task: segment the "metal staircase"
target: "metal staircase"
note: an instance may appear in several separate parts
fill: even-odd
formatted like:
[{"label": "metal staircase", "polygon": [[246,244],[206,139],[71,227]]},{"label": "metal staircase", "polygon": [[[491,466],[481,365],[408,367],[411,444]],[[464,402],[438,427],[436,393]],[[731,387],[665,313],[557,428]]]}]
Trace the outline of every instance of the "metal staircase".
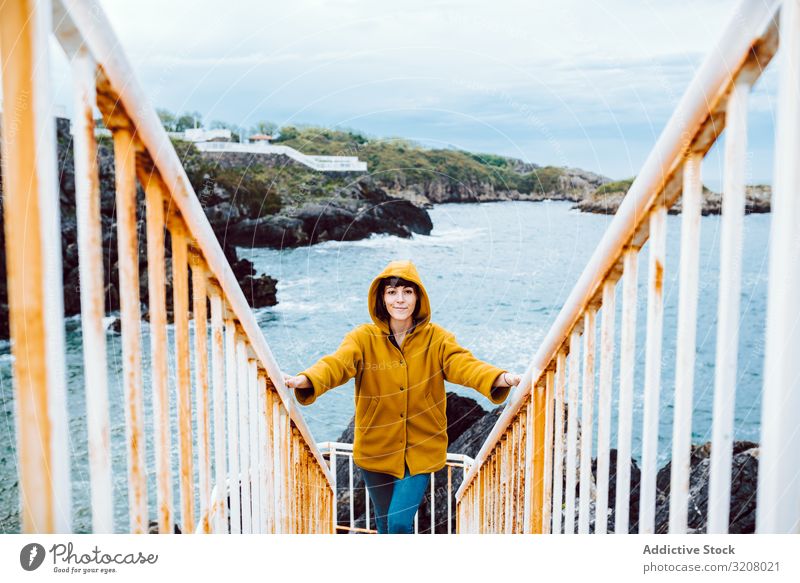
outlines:
[{"label": "metal staircase", "polygon": [[[0,4],[0,49],[4,103],[2,136],[4,207],[22,530],[26,532],[72,532],[59,205],[49,52],[53,36],[70,61],[74,97],[73,120],[92,521],[93,532],[113,532],[112,441],[109,424],[99,180],[93,117],[97,107],[112,133],[115,157],[129,520],[123,531],[146,533],[154,510],[159,532],[181,532],[324,533],[355,529],[337,522],[335,456],[348,449],[340,443],[317,446],[299,411],[171,144],[96,0],[7,0]],[[771,228],[769,288],[758,486],[757,532],[800,532],[800,238],[800,3],[796,0],[746,0],[739,5],[726,31],[698,71],[513,395],[476,459],[451,460],[465,473],[455,496],[456,525],[448,503],[448,532],[566,533],[606,532],[610,496],[616,496],[615,532],[629,532],[630,475],[620,466],[615,493],[608,490],[612,395],[617,394],[618,456],[630,459],[635,367],[645,367],[640,533],[653,533],[660,387],[666,214],[678,200],[682,201],[680,279],[669,531],[686,532],[694,359],[699,286],[698,268],[702,163],[707,152],[725,130],[725,168],[712,459],[708,532],[727,532],[734,419],[748,96],[752,87],[782,45]],[[648,247],[647,331],[643,363],[636,359],[637,269],[642,248]],[[145,190],[147,270],[139,274],[136,185]],[[150,346],[142,346],[139,277],[147,277],[150,307]],[[168,272],[173,293],[174,343],[168,346],[166,296]],[[622,287],[621,343],[615,347],[616,287]],[[149,350],[152,383],[143,386],[142,354]],[[144,399],[153,402],[153,427],[144,426]],[[168,386],[175,385],[178,415],[170,416]],[[169,232],[172,270],[167,270],[164,235]],[[154,456],[145,450],[145,432],[154,434]],[[590,465],[597,444],[596,492]],[[174,350],[176,366],[168,371],[167,353]],[[619,384],[613,381],[618,354]]]}]

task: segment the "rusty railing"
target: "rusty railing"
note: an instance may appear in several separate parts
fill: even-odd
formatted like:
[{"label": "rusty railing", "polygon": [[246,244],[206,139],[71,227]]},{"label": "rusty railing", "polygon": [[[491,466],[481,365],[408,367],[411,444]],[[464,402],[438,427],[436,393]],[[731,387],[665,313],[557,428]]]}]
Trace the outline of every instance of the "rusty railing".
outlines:
[{"label": "rusty railing", "polygon": [[[284,387],[281,372],[153,107],[149,104],[97,0],[10,0],[0,3],[0,48],[4,102],[2,138],[5,228],[21,509],[23,532],[72,532],[59,206],[55,133],[51,105],[49,41],[54,34],[71,65],[81,306],[93,532],[114,532],[106,352],[104,326],[104,286],[97,148],[94,132],[94,107],[98,107],[114,139],[127,464],[128,532],[148,532],[150,511],[155,513],[160,533],[174,532],[173,474],[178,476],[181,532],[333,532],[333,478],[289,392]],[[143,386],[137,226],[137,180],[144,190],[152,384],[146,393]],[[168,370],[165,228],[171,239],[175,371]],[[177,419],[170,417],[168,390],[171,371],[176,385]],[[145,431],[154,434],[154,468],[146,467]],[[153,399],[153,427],[145,428],[143,400]],[[177,436],[178,466],[171,465],[173,432]],[[155,507],[148,507],[148,487],[157,490]],[[190,335],[189,289],[195,333]],[[197,443],[193,444],[193,422],[197,427]],[[190,410],[194,389],[196,412]]]},{"label": "rusty railing", "polygon": [[[728,532],[741,280],[748,95],[777,50],[779,40],[784,54],[780,64],[769,258],[770,263],[756,521],[757,533],[800,532],[800,374],[800,249],[797,229],[800,221],[800,7],[797,0],[745,1],[738,6],[731,23],[696,75],[627,194],[624,201],[527,370],[520,385],[486,441],[457,494],[460,532],[575,533],[588,533],[593,506],[595,533],[606,533],[610,495],[615,495],[614,531],[629,532],[630,464],[618,464],[616,493],[608,491],[612,390],[618,390],[618,460],[630,459],[634,381],[637,298],[637,264],[641,247],[649,243],[646,339],[645,343],[639,533],[654,533],[655,516],[666,222],[667,209],[682,199],[678,321],[670,498],[669,532],[687,532],[693,383],[699,278],[698,274],[702,160],[725,128],[720,272],[708,522],[708,533]],[[615,347],[615,290],[621,278],[622,294],[619,386],[612,388]],[[597,317],[601,315],[599,351],[599,387],[595,394]],[[593,442],[597,449],[596,493],[591,491]],[[599,410],[594,428],[594,399]]]}]

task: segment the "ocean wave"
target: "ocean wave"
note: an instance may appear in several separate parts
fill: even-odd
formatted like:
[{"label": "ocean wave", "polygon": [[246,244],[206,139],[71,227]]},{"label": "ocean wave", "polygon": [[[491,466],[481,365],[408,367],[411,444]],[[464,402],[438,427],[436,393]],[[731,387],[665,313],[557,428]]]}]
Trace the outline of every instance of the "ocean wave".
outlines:
[{"label": "ocean wave", "polygon": [[453,227],[455,228],[435,229],[429,236],[419,236],[419,242],[424,244],[433,245],[448,245],[455,243],[486,237],[487,229],[484,227],[472,227],[468,228],[462,227]]},{"label": "ocean wave", "polygon": [[279,290],[305,286],[309,286],[317,280],[312,277],[278,277],[282,274],[277,274],[278,280],[277,289]]},{"label": "ocean wave", "polygon": [[390,248],[395,249],[399,245],[408,244],[412,242],[419,236],[413,234],[411,238],[405,238],[387,234],[374,234],[367,238],[353,241],[328,241],[315,245],[311,251],[321,254],[328,254],[345,249],[356,248],[381,249]]}]

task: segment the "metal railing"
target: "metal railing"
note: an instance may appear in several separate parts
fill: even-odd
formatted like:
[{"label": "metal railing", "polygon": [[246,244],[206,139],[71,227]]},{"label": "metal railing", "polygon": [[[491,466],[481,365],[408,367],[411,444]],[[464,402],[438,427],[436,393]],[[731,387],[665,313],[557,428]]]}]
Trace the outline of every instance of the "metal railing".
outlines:
[{"label": "metal railing", "polygon": [[[595,533],[606,533],[610,495],[615,497],[614,531],[629,532],[630,464],[634,378],[636,352],[637,274],[640,249],[649,242],[639,525],[639,533],[654,533],[665,268],[666,211],[682,198],[676,369],[668,532],[686,533],[689,492],[692,403],[698,297],[699,237],[702,193],[701,168],[704,157],[725,128],[723,194],[717,338],[707,532],[728,532],[741,279],[748,93],[781,44],[774,183],[772,194],[769,282],[757,495],[756,532],[800,532],[800,308],[800,195],[800,6],[797,1],[742,1],[725,32],[692,81],[523,377],[522,383],[491,432],[457,494],[460,532],[575,533],[588,533],[593,505]],[[609,492],[609,445],[612,391],[618,390],[617,492]],[[622,295],[619,385],[612,387],[615,352],[615,290],[621,278]],[[598,392],[595,396],[597,317],[601,315]],[[591,493],[593,443],[597,449],[596,494]],[[595,397],[597,401],[597,428],[593,425]]]},{"label": "metal railing", "polygon": [[[49,40],[54,35],[70,61],[74,100],[73,118],[81,309],[93,532],[110,532],[114,529],[105,329],[103,260],[97,151],[93,117],[97,106],[113,136],[115,167],[129,514],[129,532],[148,532],[150,512],[155,513],[160,533],[174,532],[173,473],[178,475],[181,532],[332,532],[333,477],[283,382],[281,372],[153,107],[149,104],[97,0],[10,0],[0,4],[0,48],[4,102],[2,142],[5,230],[19,474],[22,531],[27,532],[68,532],[72,530],[59,203],[55,131],[51,107]],[[147,393],[143,386],[137,219],[137,179],[144,191],[152,385]],[[171,238],[175,371],[168,370],[165,228]],[[169,372],[174,373],[178,419],[170,418],[168,389]],[[146,467],[145,431],[154,432],[154,468]],[[144,399],[153,399],[153,427],[145,428]],[[171,465],[173,432],[177,437],[178,466]],[[155,507],[148,507],[148,487],[157,491]],[[190,286],[195,334],[190,335]],[[193,422],[197,427],[197,445],[192,443]],[[194,390],[197,411],[190,410]]]},{"label": "metal railing", "polygon": [[[344,457],[347,461],[348,475],[347,489],[348,494],[349,520],[348,524],[340,524],[338,517],[338,498],[334,497],[333,513],[336,531],[358,533],[377,534],[377,529],[370,529],[370,496],[364,492],[364,505],[365,527],[356,527],[356,509],[354,483],[353,445],[349,443],[333,442],[323,442],[318,444],[318,448],[328,459],[334,479],[333,491],[338,493],[342,488],[337,483],[337,471],[339,459]],[[456,517],[453,511],[453,470],[459,470],[464,478],[474,459],[464,454],[448,453],[446,457],[447,478],[446,485],[446,506],[438,510],[438,516],[446,515],[446,531],[449,535],[457,531]],[[429,513],[431,526],[430,533],[435,535],[435,526],[442,523],[441,518],[437,523],[437,508],[435,504],[437,487],[435,477],[435,473],[431,473],[429,489]],[[419,533],[419,508],[414,517],[414,534]]]}]

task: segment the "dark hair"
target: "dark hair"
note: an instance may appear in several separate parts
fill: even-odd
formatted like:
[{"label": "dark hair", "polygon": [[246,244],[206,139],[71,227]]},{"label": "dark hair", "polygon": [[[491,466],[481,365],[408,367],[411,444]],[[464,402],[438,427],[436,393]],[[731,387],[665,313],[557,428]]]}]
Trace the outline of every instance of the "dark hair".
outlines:
[{"label": "dark hair", "polygon": [[386,287],[392,287],[405,286],[413,288],[417,297],[417,300],[413,314],[414,320],[418,317],[421,305],[419,294],[419,286],[413,282],[396,276],[382,278],[377,289],[377,296],[375,299],[375,312],[379,319],[388,322],[390,321],[390,316],[384,302],[383,297]]}]

